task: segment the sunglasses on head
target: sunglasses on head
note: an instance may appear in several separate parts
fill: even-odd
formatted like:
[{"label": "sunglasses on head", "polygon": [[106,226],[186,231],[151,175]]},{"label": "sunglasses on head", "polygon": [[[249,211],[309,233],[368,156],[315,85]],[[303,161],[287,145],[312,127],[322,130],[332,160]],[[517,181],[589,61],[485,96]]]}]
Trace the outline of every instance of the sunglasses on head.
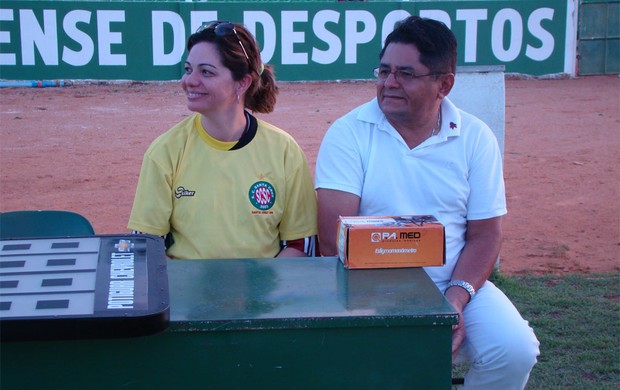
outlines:
[{"label": "sunglasses on head", "polygon": [[249,64],[250,62],[249,57],[245,48],[238,35],[234,24],[230,22],[226,21],[210,21],[202,24],[202,26],[197,29],[196,34],[206,30],[213,30],[214,34],[218,37],[222,37],[230,35],[232,32],[236,36],[237,40],[241,47]]}]

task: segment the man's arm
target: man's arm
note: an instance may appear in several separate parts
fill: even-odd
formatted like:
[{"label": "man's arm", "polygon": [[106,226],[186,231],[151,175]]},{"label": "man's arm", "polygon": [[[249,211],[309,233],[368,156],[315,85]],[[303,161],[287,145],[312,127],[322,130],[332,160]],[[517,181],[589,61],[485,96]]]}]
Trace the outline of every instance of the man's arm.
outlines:
[{"label": "man's arm", "polygon": [[[464,280],[471,284],[476,290],[481,287],[488,278],[492,272],[500,250],[502,238],[502,217],[497,217],[493,218],[480,220],[469,220],[467,226],[466,243],[460,255],[456,266],[452,275],[452,280]],[[461,288],[453,288],[457,290],[464,290]]]},{"label": "man's arm", "polygon": [[[462,251],[452,275],[451,280],[462,280],[468,282],[477,291],[489,277],[493,270],[500,248],[502,239],[501,216],[489,219],[468,221],[465,247]],[[454,285],[446,290],[445,295],[447,299],[459,313],[459,323],[453,330],[452,354],[455,358],[465,337],[462,314],[464,308],[470,300],[470,294],[464,289]]]},{"label": "man's arm", "polygon": [[337,255],[337,221],[340,216],[357,216],[359,210],[360,198],[354,194],[342,191],[319,188],[317,191],[318,213],[319,241],[319,248],[322,256],[333,256]]}]

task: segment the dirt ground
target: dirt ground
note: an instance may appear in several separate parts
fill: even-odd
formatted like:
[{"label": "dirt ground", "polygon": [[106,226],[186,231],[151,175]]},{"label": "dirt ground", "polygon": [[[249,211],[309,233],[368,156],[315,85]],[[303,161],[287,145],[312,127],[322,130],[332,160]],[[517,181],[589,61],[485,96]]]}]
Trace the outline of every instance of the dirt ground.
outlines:
[{"label": "dirt ground", "polygon": [[[620,264],[620,78],[616,76],[592,76],[575,79],[507,79],[506,84],[506,116],[505,169],[509,214],[505,217],[500,269],[505,273],[577,273],[618,272]],[[93,85],[82,84],[55,88],[3,88],[0,94],[0,211],[27,209],[67,209],[86,215],[100,234],[125,233],[143,153],[155,137],[189,114],[185,106],[185,99],[177,83],[112,83]],[[347,82],[343,83],[281,83],[276,112],[259,116],[291,133],[305,150],[312,172],[321,138],[328,127],[337,117],[374,96],[374,84],[370,82]]]}]

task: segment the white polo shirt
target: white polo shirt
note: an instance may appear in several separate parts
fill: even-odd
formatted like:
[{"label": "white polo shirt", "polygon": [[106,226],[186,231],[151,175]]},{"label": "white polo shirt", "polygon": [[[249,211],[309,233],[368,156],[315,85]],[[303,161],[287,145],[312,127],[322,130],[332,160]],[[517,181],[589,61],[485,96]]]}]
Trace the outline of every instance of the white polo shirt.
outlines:
[{"label": "white polo shirt", "polygon": [[315,188],[333,189],[352,193],[361,197],[359,215],[397,215],[404,214],[433,215],[446,227],[446,265],[442,267],[427,267],[426,271],[437,284],[450,279],[454,267],[465,242],[467,220],[478,220],[500,216],[506,213],[505,189],[503,178],[502,159],[496,139],[489,127],[479,119],[457,108],[446,97],[442,103],[442,124],[440,132],[411,150],[400,135],[386,119],[375,98],[335,121],[325,135],[318,154],[315,175]]}]

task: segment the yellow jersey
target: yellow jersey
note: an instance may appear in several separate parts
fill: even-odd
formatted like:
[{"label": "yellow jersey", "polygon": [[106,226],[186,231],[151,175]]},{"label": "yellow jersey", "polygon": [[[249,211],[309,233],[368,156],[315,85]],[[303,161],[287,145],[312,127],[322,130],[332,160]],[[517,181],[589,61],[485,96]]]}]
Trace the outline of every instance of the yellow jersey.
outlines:
[{"label": "yellow jersey", "polygon": [[171,234],[174,242],[167,250],[168,257],[184,259],[245,258],[274,257],[280,250],[280,242],[317,235],[316,199],[311,176],[305,155],[300,147],[288,133],[247,113],[248,126],[244,135],[232,148],[210,137],[201,125],[199,113],[187,118],[157,138],[145,152],[132,210],[128,225],[129,229],[160,236]]}]

